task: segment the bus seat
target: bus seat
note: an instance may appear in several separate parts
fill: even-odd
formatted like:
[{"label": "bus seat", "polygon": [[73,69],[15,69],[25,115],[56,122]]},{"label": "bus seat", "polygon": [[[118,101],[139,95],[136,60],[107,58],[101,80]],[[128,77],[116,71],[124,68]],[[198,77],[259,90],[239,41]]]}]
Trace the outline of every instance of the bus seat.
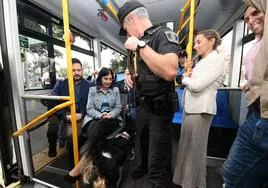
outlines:
[{"label": "bus seat", "polygon": [[182,102],[183,98],[183,91],[185,91],[181,88],[177,88],[179,89],[176,89],[177,95],[178,93],[179,103],[179,111],[174,113],[174,116],[173,121],[174,125],[177,124],[181,124],[182,122],[183,110],[183,106]]},{"label": "bus seat", "polygon": [[106,138],[106,139],[110,139],[114,137],[115,134],[120,132],[121,130],[125,128],[126,124],[127,104],[128,106],[128,91],[126,87],[122,81],[122,83],[120,82],[121,83],[116,83],[116,87],[118,87],[120,92],[120,99],[122,106],[120,115],[123,121],[123,127],[122,129],[118,129],[116,130],[107,137]]},{"label": "bus seat", "polygon": [[[230,91],[228,90],[219,90],[217,94],[217,114],[214,116],[211,127],[230,128],[237,128],[238,126],[238,124],[234,121],[230,112],[230,101],[229,103],[230,97]],[[179,111],[174,113],[173,124],[176,125],[181,125],[183,116],[183,107],[182,103],[183,97],[183,88],[179,88],[175,91],[177,91],[179,97],[180,103]]]}]

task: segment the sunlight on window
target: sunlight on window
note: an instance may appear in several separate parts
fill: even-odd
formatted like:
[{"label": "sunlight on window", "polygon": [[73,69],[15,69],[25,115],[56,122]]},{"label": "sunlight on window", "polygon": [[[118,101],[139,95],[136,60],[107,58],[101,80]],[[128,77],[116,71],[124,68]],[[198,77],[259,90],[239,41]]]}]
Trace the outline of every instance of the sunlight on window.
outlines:
[{"label": "sunlight on window", "polygon": [[74,41],[73,45],[75,45],[82,48],[87,50],[91,50],[90,47],[91,49],[91,45],[90,41],[83,38],[77,35],[75,35]]},{"label": "sunlight on window", "polygon": [[222,43],[218,48],[219,53],[224,57],[225,65],[225,75],[224,82],[223,82],[225,86],[228,86],[229,73],[230,69],[231,54],[232,38],[233,34],[233,30],[229,31],[223,38],[222,36]]},{"label": "sunlight on window", "polygon": [[256,46],[256,40],[252,40],[254,41],[251,41],[243,45],[243,51],[242,62],[240,76],[240,81],[239,85],[240,87],[245,85],[247,82],[247,81],[245,77],[245,58],[250,50],[252,49],[255,44]]},{"label": "sunlight on window", "polygon": [[[55,62],[56,72],[57,79],[63,79],[67,77],[67,65],[66,52],[65,48],[55,45],[54,44],[54,48],[55,52],[54,54],[55,58]],[[84,74],[83,76],[85,79],[93,72],[94,68],[94,62],[93,57],[86,54],[85,54],[72,50],[72,58],[76,58],[80,60],[83,66],[84,70]]]},{"label": "sunlight on window", "polygon": [[119,71],[125,70],[125,69],[127,65],[126,61],[125,56],[116,51],[109,47],[103,44],[102,43],[101,50],[101,66],[103,67],[107,67],[112,69],[114,73],[121,72]]}]

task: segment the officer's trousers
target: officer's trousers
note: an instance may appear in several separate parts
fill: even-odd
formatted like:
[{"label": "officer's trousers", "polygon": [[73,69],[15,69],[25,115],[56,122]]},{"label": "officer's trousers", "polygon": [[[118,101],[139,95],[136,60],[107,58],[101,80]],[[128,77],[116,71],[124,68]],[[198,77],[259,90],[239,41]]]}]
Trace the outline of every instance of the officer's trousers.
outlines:
[{"label": "officer's trousers", "polygon": [[137,109],[137,122],[136,120],[138,138],[140,138],[141,161],[141,166],[148,166],[149,180],[153,187],[159,187],[163,188],[168,187],[172,184],[171,161],[171,141],[172,137],[171,135],[172,117],[171,113],[170,115],[160,116],[150,111],[149,107],[145,106],[139,106]]}]

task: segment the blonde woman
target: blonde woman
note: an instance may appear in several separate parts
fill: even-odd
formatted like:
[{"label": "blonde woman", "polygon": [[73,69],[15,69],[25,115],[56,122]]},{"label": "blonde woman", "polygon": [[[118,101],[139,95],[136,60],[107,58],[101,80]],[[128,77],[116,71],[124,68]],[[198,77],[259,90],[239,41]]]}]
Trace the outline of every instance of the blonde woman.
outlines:
[{"label": "blonde woman", "polygon": [[[200,57],[200,60],[196,63],[194,68],[193,68],[191,77],[184,77],[182,83],[185,87],[184,99],[183,103],[184,107],[184,118],[182,123],[182,127],[179,145],[175,170],[173,178],[174,183],[184,188],[206,188],[206,159],[208,136],[210,127],[213,117],[216,113],[216,94],[222,80],[224,69],[224,59],[220,56],[216,50],[221,41],[218,33],[213,30],[206,30],[200,32],[196,35],[194,48],[196,52]],[[191,62],[186,61],[186,65]]]}]

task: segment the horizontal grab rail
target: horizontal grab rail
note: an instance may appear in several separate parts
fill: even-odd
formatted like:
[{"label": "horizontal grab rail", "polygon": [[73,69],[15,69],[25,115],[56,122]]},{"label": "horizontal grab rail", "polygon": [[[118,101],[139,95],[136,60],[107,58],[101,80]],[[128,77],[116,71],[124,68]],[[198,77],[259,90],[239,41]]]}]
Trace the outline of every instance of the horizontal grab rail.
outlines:
[{"label": "horizontal grab rail", "polygon": [[70,97],[68,96],[57,96],[41,95],[30,95],[26,94],[28,95],[22,95],[22,98],[27,99],[47,99],[51,100],[49,99],[54,100],[70,100]]},{"label": "horizontal grab rail", "polygon": [[18,136],[22,134],[24,132],[35,127],[37,124],[38,123],[46,118],[50,116],[54,113],[60,110],[73,104],[73,102],[72,101],[68,101],[58,105],[45,113],[39,116],[26,125],[19,129],[14,133],[13,132],[13,136]]}]

